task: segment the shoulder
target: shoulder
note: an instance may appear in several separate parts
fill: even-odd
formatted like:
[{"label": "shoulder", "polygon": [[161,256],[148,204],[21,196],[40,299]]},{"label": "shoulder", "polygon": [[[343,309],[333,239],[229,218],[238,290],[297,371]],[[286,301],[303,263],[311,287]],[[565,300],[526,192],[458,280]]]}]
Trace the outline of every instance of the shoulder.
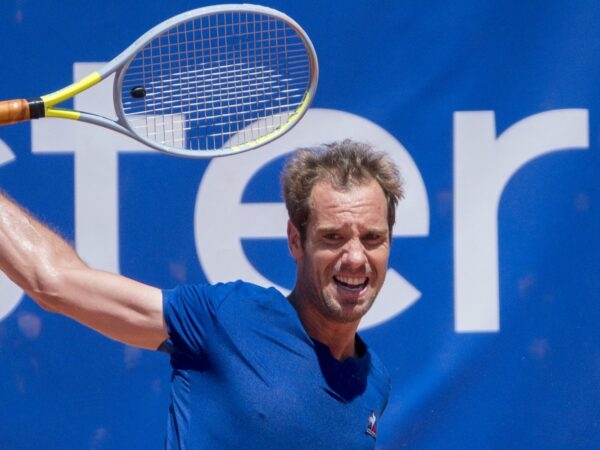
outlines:
[{"label": "shoulder", "polygon": [[185,353],[200,354],[217,340],[218,336],[229,333],[245,333],[251,323],[265,324],[269,319],[270,311],[276,308],[282,309],[285,297],[274,288],[267,288],[242,281],[211,284],[187,284],[163,291],[163,315],[171,346]]},{"label": "shoulder", "polygon": [[276,301],[280,300],[283,296],[279,291],[274,288],[261,286],[240,280],[235,281],[210,284],[206,283],[200,284],[183,284],[171,289],[167,289],[163,290],[163,296],[164,302],[172,307],[186,307],[186,305],[196,307],[203,305],[203,309],[216,310],[220,309],[223,305],[229,302],[259,303]]}]

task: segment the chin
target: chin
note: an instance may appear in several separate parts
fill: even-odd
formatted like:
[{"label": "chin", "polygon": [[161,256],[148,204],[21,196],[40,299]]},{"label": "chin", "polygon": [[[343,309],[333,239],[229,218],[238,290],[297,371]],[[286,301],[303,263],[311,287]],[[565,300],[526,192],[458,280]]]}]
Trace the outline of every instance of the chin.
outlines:
[{"label": "chin", "polygon": [[343,305],[335,301],[335,306],[329,305],[328,312],[329,312],[328,316],[333,320],[340,323],[351,323],[360,321],[369,310],[373,304],[373,300],[368,300],[368,301],[342,306]]}]

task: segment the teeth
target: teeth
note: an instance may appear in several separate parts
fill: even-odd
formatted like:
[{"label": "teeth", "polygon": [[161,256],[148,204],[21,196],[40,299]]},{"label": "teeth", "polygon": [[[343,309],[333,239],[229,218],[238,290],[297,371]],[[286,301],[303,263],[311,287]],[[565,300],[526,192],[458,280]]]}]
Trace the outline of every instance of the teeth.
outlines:
[{"label": "teeth", "polygon": [[365,283],[367,279],[368,278],[362,278],[342,277],[336,277],[338,281],[348,285],[355,286],[361,285]]}]

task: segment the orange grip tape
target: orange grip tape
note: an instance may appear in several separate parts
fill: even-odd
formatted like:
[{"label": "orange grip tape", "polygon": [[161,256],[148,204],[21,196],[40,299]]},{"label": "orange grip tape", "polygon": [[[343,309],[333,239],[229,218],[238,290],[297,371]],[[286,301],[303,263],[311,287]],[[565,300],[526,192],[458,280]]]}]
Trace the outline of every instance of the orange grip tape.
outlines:
[{"label": "orange grip tape", "polygon": [[24,99],[15,99],[17,100],[0,101],[0,125],[6,125],[25,121],[30,119],[30,113],[29,102]]}]

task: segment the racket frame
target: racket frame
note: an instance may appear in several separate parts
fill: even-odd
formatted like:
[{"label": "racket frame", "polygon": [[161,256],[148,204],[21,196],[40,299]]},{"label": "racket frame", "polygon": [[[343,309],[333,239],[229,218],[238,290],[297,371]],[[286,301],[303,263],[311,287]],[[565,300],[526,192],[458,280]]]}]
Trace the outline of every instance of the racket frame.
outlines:
[{"label": "racket frame", "polygon": [[[319,73],[318,62],[314,46],[306,33],[299,24],[282,12],[268,7],[250,4],[225,4],[198,8],[173,16],[150,29],[141,36],[117,56],[97,71],[90,74],[80,80],[57,91],[28,101],[32,107],[31,119],[45,117],[75,120],[100,126],[123,134],[165,153],[194,158],[209,158],[228,155],[253,149],[267,144],[285,133],[295,126],[308,109],[315,96]],[[241,144],[214,150],[190,150],[171,147],[146,138],[135,132],[126,118],[121,99],[123,77],[130,63],[142,49],[159,35],[172,28],[180,23],[205,16],[225,12],[244,12],[265,14],[282,20],[292,27],[305,46],[310,66],[309,84],[299,107],[277,128],[257,138]],[[55,106],[101,82],[113,74],[115,75],[113,85],[113,96],[114,106],[117,117],[116,121],[93,113],[56,107]],[[40,104],[40,99],[43,104],[43,110]]]}]

